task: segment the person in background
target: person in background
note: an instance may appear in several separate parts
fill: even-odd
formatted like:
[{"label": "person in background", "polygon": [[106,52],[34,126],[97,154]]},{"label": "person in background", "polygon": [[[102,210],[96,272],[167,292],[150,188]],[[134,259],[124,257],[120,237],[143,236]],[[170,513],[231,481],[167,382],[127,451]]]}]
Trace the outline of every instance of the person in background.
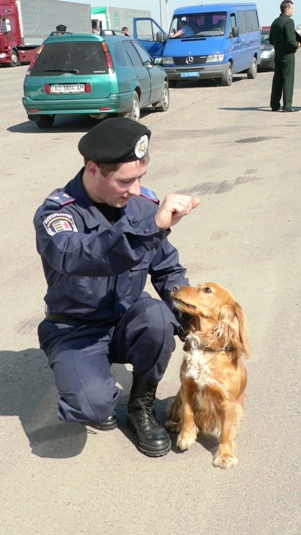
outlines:
[{"label": "person in background", "polygon": [[175,33],[169,36],[172,38],[181,37],[190,37],[194,35],[194,33],[191,27],[187,24],[185,20],[181,20],[180,23],[180,29]]},{"label": "person in background", "polygon": [[92,33],[95,34],[99,34],[100,32],[100,30],[98,22],[96,19],[92,19]]},{"label": "person in background", "polygon": [[125,26],[123,26],[121,30],[123,34],[124,35],[129,36],[129,28]]},{"label": "person in background", "polygon": [[283,96],[283,112],[291,112],[298,111],[292,107],[294,83],[295,61],[295,53],[301,45],[300,42],[297,42],[294,23],[291,18],[294,11],[293,1],[287,0],[281,2],[280,7],[280,16],[274,20],[271,26],[269,37],[269,42],[275,47],[275,69],[272,83],[272,87],[270,100],[270,104],[272,111],[279,111],[281,107],[281,99]]},{"label": "person in background", "polygon": [[56,27],[56,31],[51,34],[54,35],[61,35],[66,32],[67,28],[68,27],[62,24],[61,24],[57,26]]},{"label": "person in background", "polygon": [[[186,271],[179,262],[177,249],[167,240],[172,228],[199,205],[199,199],[176,193],[167,194],[159,206],[155,193],[140,185],[146,173],[149,159],[148,151],[151,132],[145,125],[127,118],[105,119],[81,138],[78,147],[84,159],[84,167],[65,187],[57,189],[46,198],[34,217],[38,251],[41,257],[45,276],[48,286],[45,298],[47,309],[45,318],[38,327],[40,345],[48,358],[60,396],[58,404],[58,417],[61,421],[90,425],[101,430],[111,430],[117,427],[116,407],[122,391],[116,383],[111,371],[111,364],[132,364],[133,380],[128,405],[127,426],[137,437],[137,447],[145,455],[157,457],[167,454],[171,447],[170,437],[156,416],[154,404],[157,387],[163,376],[175,347],[175,335],[183,337],[184,319],[173,310],[170,294],[175,286],[187,285]],[[148,275],[159,298],[154,298],[144,290]]]}]

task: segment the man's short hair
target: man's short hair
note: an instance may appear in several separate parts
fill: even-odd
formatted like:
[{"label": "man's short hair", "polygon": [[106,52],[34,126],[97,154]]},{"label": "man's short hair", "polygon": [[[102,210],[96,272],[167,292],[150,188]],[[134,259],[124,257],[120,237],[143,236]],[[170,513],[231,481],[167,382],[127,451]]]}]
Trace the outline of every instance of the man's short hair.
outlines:
[{"label": "man's short hair", "polygon": [[[105,164],[99,163],[97,164],[100,170],[103,177],[107,177],[111,172],[116,171],[119,169],[122,164],[123,163],[109,163]],[[142,165],[146,165],[149,163],[150,157],[148,153],[147,155],[140,160],[139,161]],[[89,160],[85,159],[84,160],[85,165],[87,164]]]},{"label": "man's short hair", "polygon": [[289,0],[286,0],[282,1],[280,5],[280,9],[281,13],[285,13],[288,7],[289,8],[292,4],[293,6],[293,1]]}]

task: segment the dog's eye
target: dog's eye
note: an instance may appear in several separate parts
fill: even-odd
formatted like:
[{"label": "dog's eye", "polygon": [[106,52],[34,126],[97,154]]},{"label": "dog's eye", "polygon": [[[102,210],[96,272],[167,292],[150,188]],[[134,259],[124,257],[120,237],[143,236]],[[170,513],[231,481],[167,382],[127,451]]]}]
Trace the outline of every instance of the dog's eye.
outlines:
[{"label": "dog's eye", "polygon": [[212,291],[210,287],[204,287],[203,290],[203,292],[207,293],[211,293]]}]

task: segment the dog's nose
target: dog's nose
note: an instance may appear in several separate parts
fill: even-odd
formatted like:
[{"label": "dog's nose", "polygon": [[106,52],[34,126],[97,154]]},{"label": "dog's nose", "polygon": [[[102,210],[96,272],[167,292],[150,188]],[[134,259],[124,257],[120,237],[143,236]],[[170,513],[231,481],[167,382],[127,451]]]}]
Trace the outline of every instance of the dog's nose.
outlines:
[{"label": "dog's nose", "polygon": [[173,289],[175,291],[179,290],[180,287],[178,286],[174,286]]}]

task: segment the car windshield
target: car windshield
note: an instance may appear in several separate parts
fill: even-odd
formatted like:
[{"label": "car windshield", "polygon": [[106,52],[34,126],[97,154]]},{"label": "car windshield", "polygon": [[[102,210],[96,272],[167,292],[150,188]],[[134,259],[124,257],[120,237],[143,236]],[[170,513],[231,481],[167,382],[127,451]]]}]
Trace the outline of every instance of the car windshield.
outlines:
[{"label": "car windshield", "polygon": [[105,58],[103,49],[100,42],[74,42],[64,42],[46,43],[36,61],[30,75],[39,76],[45,76],[46,73],[50,73],[53,75],[68,72],[74,74],[103,74],[109,72]]},{"label": "car windshield", "polygon": [[225,34],[227,16],[227,12],[209,12],[207,13],[197,13],[177,16],[173,18],[171,25],[170,36],[179,31],[181,32],[180,37],[212,37]]},{"label": "car windshield", "polygon": [[269,32],[261,32],[261,43],[264,44],[270,44],[269,41]]}]

